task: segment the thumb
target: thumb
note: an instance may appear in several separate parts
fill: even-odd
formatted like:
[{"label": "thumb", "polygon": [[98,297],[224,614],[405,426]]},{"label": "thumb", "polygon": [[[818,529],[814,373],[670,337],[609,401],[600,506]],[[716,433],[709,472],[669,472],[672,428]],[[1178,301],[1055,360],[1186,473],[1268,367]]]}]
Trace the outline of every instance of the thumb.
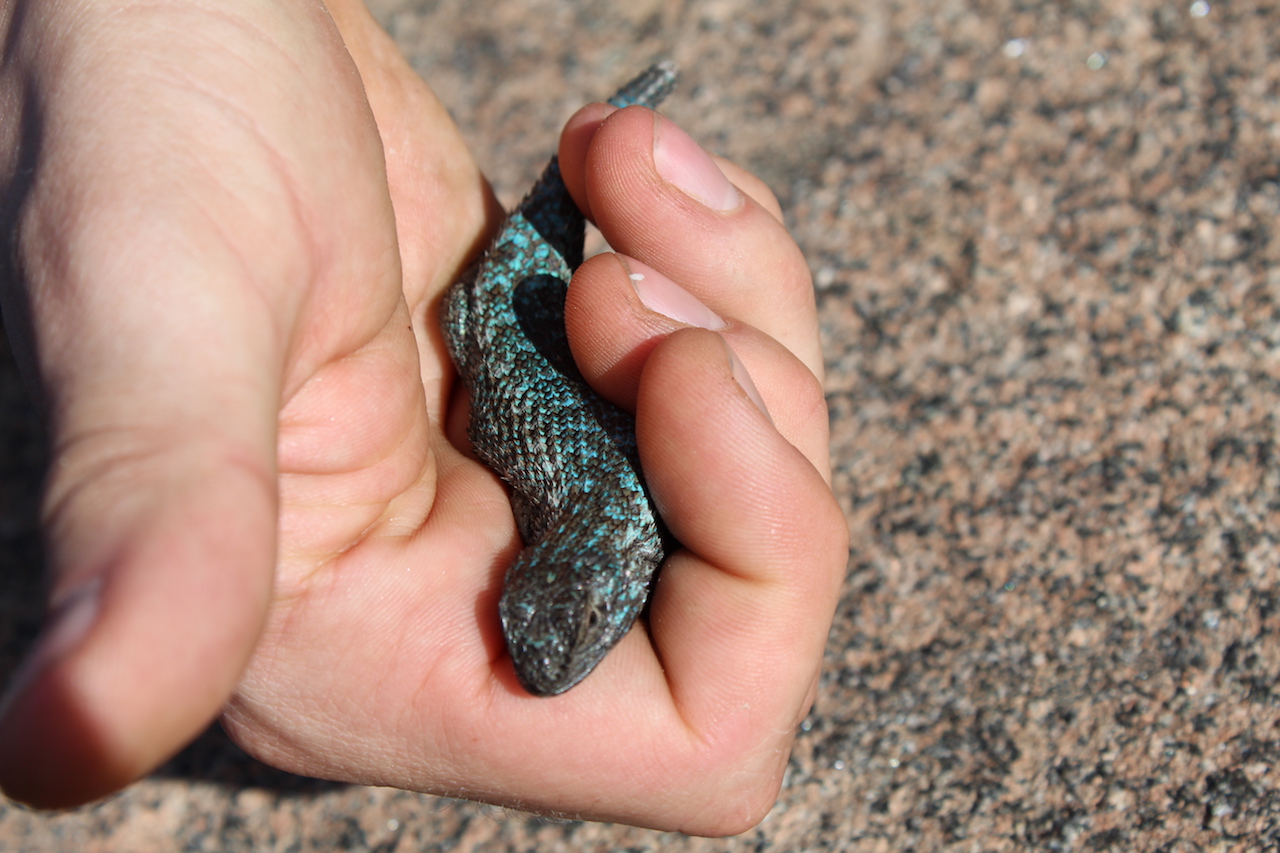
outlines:
[{"label": "thumb", "polygon": [[[43,807],[70,806],[104,795],[155,767],[208,724],[229,697],[259,637],[268,607],[277,549],[276,437],[280,404],[327,356],[326,345],[344,347],[364,331],[349,331],[401,293],[385,286],[370,300],[358,258],[376,257],[384,268],[396,264],[380,147],[358,79],[329,16],[321,4],[122,4],[83,2],[33,5],[26,15],[0,16],[11,60],[0,76],[0,98],[22,119],[0,128],[0,161],[27,165],[0,214],[21,271],[21,292],[8,294],[7,312],[30,318],[54,452],[44,500],[50,582],[50,621],[0,703],[0,789],[10,796]],[[311,301],[319,282],[328,282],[327,299]],[[356,175],[363,193],[337,177]],[[292,386],[281,379],[287,363],[295,373]]]},{"label": "thumb", "polygon": [[170,333],[140,356],[89,343],[69,346],[45,361],[60,378],[48,384],[54,447],[44,510],[51,572],[50,615],[36,646],[14,676],[0,710],[0,787],[11,797],[42,807],[66,807],[107,794],[154,768],[206,727],[227,700],[258,638],[269,598],[276,551],[275,391],[271,384],[237,378],[250,358],[210,359],[209,353],[251,352],[229,323],[211,323],[214,334]]}]

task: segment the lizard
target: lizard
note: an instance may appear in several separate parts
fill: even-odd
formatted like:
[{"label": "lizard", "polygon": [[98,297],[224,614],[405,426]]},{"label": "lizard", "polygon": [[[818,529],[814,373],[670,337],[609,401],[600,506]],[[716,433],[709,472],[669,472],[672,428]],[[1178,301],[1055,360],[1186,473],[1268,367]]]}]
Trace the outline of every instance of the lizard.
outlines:
[{"label": "lizard", "polygon": [[[672,545],[645,485],[639,461],[633,416],[590,389],[574,363],[564,326],[564,303],[569,281],[584,257],[585,220],[565,186],[554,156],[533,188],[508,216],[481,258],[448,289],[442,307],[442,329],[455,369],[471,400],[468,435],[476,456],[508,483],[513,512],[524,546],[506,571],[498,609],[504,637],[518,680],[531,695],[550,696],[565,692],[585,678],[632,626],[646,604],[655,573]],[[660,62],[622,87],[608,102],[619,108],[637,104],[653,108],[674,88],[678,72],[671,62]]]}]

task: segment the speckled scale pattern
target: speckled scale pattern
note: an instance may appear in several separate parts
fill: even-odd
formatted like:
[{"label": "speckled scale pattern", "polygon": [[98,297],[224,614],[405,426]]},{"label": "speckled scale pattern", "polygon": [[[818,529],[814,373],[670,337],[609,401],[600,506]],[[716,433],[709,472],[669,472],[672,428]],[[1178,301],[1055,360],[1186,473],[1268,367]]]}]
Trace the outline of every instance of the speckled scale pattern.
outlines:
[{"label": "speckled scale pattern", "polygon": [[[582,260],[585,222],[563,183],[554,157],[532,190],[509,217],[481,259],[446,295],[442,323],[451,356],[472,403],[469,436],[477,455],[509,484],[514,513],[525,546],[507,571],[499,608],[505,638],[520,682],[533,695],[556,695],[579,683],[629,630],[647,602],[651,583],[667,549],[666,536],[644,484],[637,452],[633,417],[597,395],[584,381],[573,362],[564,327],[564,301],[570,277]],[[677,72],[671,63],[659,63],[625,85],[609,102],[616,106],[656,106],[674,86]]]}]

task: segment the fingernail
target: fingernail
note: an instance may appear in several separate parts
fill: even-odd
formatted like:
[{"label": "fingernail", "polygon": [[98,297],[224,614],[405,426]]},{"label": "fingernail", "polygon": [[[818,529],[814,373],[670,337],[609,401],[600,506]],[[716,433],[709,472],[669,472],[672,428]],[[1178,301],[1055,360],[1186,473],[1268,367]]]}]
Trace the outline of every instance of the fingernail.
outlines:
[{"label": "fingernail", "polygon": [[737,208],[742,201],[738,191],[720,170],[714,161],[697,143],[675,124],[659,114],[655,112],[654,162],[659,175],[685,193],[713,210],[726,211]]},{"label": "fingernail", "polygon": [[756,406],[772,424],[774,423],[760,394],[744,365],[725,339],[721,336],[721,341],[727,353],[734,379]]},{"label": "fingernail", "polygon": [[65,596],[56,607],[35,646],[13,675],[0,703],[0,718],[4,715],[12,701],[41,673],[71,652],[84,638],[97,617],[99,606],[101,582],[96,580]]},{"label": "fingernail", "polygon": [[642,303],[649,309],[676,321],[705,329],[716,330],[726,327],[727,323],[690,293],[663,274],[634,259],[622,258],[624,265],[628,268],[630,279]]}]

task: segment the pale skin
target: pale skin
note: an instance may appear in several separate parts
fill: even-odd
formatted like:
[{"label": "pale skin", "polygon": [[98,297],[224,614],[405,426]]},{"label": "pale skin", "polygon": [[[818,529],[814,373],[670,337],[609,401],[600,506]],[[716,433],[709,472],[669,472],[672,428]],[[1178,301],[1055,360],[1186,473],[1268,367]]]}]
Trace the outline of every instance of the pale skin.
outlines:
[{"label": "pale skin", "polygon": [[[827,429],[812,291],[803,258],[781,225],[777,203],[760,182],[723,159],[714,162],[742,196],[733,209],[713,210],[658,174],[653,136],[677,134],[640,107],[614,113],[593,104],[570,119],[559,146],[567,185],[621,254],[596,257],[575,276],[567,309],[573,350],[588,382],[636,415],[641,456],[658,508],[684,547],[665,563],[649,615],[580,686],[554,699],[528,697],[517,685],[499,633],[496,602],[503,569],[520,545],[502,483],[465,453],[465,408],[437,328],[438,298],[496,227],[501,212],[445,111],[357,0],[10,0],[0,13],[6,48],[0,87],[0,167],[20,273],[4,297],[5,317],[45,405],[54,455],[43,516],[49,544],[50,621],[0,710],[0,786],[8,796],[42,807],[72,806],[109,794],[152,770],[217,718],[251,755],[295,773],[461,796],[542,812],[708,834],[738,833],[757,823],[774,803],[796,726],[810,707],[847,553],[847,528],[828,486]],[[648,309],[628,277],[628,258],[663,274],[727,323],[712,332]]]}]

